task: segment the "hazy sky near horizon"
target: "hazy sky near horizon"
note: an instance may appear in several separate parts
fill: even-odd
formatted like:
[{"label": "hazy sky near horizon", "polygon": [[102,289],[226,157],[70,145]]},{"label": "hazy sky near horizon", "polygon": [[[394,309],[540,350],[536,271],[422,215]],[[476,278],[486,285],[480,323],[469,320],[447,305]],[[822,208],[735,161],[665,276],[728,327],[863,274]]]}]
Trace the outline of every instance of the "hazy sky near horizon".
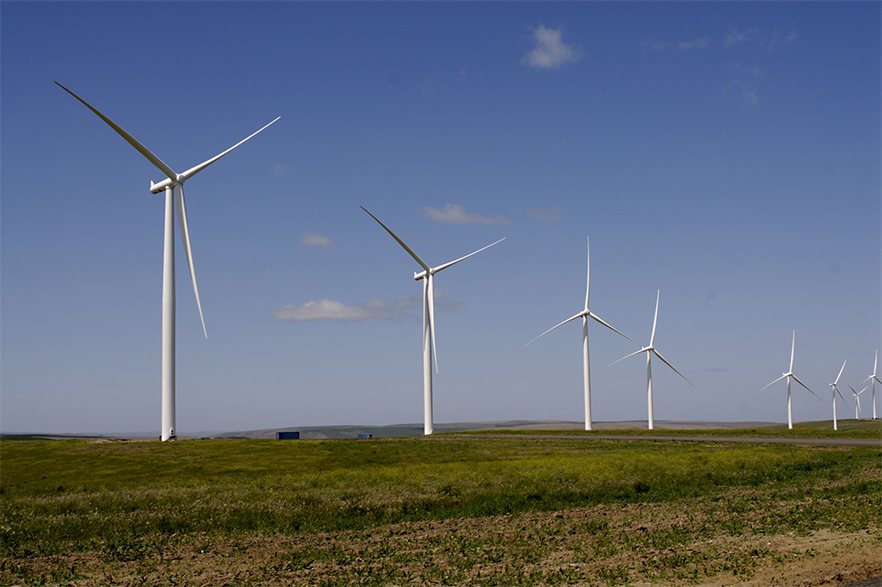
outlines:
[{"label": "hazy sky near horizon", "polygon": [[[343,424],[379,425],[422,421],[421,283],[412,280],[417,264],[361,208],[366,207],[434,267],[506,237],[505,241],[437,275],[435,422],[522,419],[583,420],[581,323],[577,320],[524,347],[542,332],[583,309],[587,236],[591,245],[591,310],[642,345],[649,341],[657,292],[661,295],[656,347],[695,387],[654,360],[655,419],[786,422],[786,384],[760,389],[788,369],[792,332],[796,331],[795,372],[821,399],[794,387],[794,420],[831,419],[831,382],[846,359],[840,417],[855,416],[851,391],[870,374],[880,341],[882,212],[880,201],[882,5],[878,2],[474,3],[4,2],[0,4],[0,105],[2,185],[2,390],[2,432],[155,432],[159,431],[163,198],[148,191],[163,174],[91,112],[52,82],[62,83],[120,125],[178,172],[204,161],[281,115],[277,123],[187,183],[187,207],[196,274],[208,336],[204,337],[177,231],[177,423],[179,433]],[[594,421],[646,420],[646,369],[642,356],[608,366],[639,347],[593,322],[589,327]],[[865,416],[872,410],[868,391],[860,399]]]}]

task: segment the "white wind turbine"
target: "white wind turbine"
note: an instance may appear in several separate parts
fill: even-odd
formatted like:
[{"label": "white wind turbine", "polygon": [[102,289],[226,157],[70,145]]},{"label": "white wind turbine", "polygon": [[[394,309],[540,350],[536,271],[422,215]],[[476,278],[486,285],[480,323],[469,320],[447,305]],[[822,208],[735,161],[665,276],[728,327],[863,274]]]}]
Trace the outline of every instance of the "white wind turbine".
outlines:
[{"label": "white wind turbine", "polygon": [[59,83],[55,82],[99,117],[168,177],[155,185],[151,180],[150,191],[155,194],[165,191],[162,315],[162,392],[161,441],[176,439],[175,390],[175,285],[174,262],[174,235],[175,191],[177,191],[177,212],[179,225],[204,334],[207,338],[193,265],[183,188],[183,183],[278,120],[279,117],[225,151],[180,174],[175,172],[148,149],[128,133],[84,100]]},{"label": "white wind turbine", "polygon": [[582,311],[544,332],[529,342],[525,347],[541,337],[562,325],[581,317],[583,325],[583,369],[584,391],[585,419],[585,430],[592,430],[591,404],[590,403],[590,367],[588,333],[588,319],[589,317],[631,341],[637,343],[613,327],[589,310],[590,280],[590,240],[588,240],[588,263],[586,293],[585,307]]},{"label": "white wind turbine", "polygon": [[865,380],[861,383],[870,382],[872,387],[872,398],[873,420],[877,419],[876,409],[875,388],[875,383],[878,382],[882,385],[882,380],[880,380],[877,373],[878,359],[878,351],[877,349],[874,364],[874,370],[872,375],[871,375]]},{"label": "white wind turbine", "polygon": [[654,344],[660,295],[660,290],[658,290],[657,297],[657,301],[651,337],[649,345],[614,362],[613,364],[643,352],[647,352],[647,387],[648,417],[648,429],[654,429],[653,394],[651,370],[651,355],[654,354],[687,382],[694,386],[689,380],[678,371],[655,349]]},{"label": "white wind turbine", "polygon": [[796,381],[808,391],[820,399],[815,393],[811,390],[793,374],[793,366],[795,350],[795,332],[794,330],[791,356],[790,367],[789,371],[770,383],[764,387],[761,391],[765,389],[784,378],[787,378],[787,396],[788,418],[788,425],[789,429],[793,429],[792,416],[791,383],[791,378]]},{"label": "white wind turbine", "polygon": [[843,365],[835,381],[831,383],[826,383],[832,387],[833,415],[833,425],[834,431],[838,430],[837,422],[836,401],[835,402],[836,394],[838,393],[843,402],[847,404],[838,387],[838,383],[844,369],[847,359],[843,364]]},{"label": "white wind turbine", "polygon": [[853,393],[854,398],[856,403],[856,414],[855,419],[858,420],[860,419],[860,406],[859,395],[866,391],[869,386],[865,387],[859,392],[855,391],[854,388],[849,385]]},{"label": "white wind turbine", "polygon": [[423,333],[424,407],[424,435],[430,435],[433,431],[432,365],[433,354],[437,372],[437,356],[435,350],[434,309],[434,274],[482,251],[506,239],[501,239],[470,254],[448,263],[432,268],[421,259],[408,245],[371,213],[362,206],[359,206],[385,229],[414,259],[423,268],[422,272],[414,273],[414,280],[423,280]]}]

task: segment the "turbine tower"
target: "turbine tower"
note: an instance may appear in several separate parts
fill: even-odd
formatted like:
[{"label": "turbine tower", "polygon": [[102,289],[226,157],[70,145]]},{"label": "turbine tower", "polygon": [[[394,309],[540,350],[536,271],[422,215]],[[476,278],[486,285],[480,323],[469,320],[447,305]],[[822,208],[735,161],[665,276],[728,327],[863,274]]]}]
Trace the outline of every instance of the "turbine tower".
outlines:
[{"label": "turbine tower", "polygon": [[874,370],[872,374],[861,383],[870,382],[872,387],[872,400],[873,420],[877,419],[876,407],[875,390],[875,383],[878,382],[882,385],[882,380],[880,380],[877,373],[878,359],[878,351],[877,349],[874,364]]},{"label": "turbine tower", "polygon": [[194,271],[183,188],[184,182],[277,121],[279,117],[225,151],[180,174],[176,173],[153,153],[128,133],[84,100],[56,81],[55,83],[92,111],[168,177],[155,185],[151,180],[150,191],[155,194],[165,191],[162,311],[162,390],[161,441],[173,440],[177,437],[175,406],[175,284],[174,261],[174,221],[176,202],[179,225],[204,334],[207,340],[207,335]]},{"label": "turbine tower", "polygon": [[584,391],[585,419],[585,430],[592,430],[592,419],[591,412],[589,343],[588,336],[588,319],[589,317],[613,331],[637,344],[637,343],[613,327],[589,310],[590,280],[590,239],[588,239],[588,263],[586,293],[585,305],[582,311],[544,332],[529,342],[525,347],[560,326],[578,318],[582,317],[583,333],[583,369]]},{"label": "turbine tower", "polygon": [[691,385],[695,386],[670,364],[654,347],[654,339],[656,330],[660,292],[658,289],[657,298],[657,302],[651,337],[649,345],[614,362],[613,364],[643,352],[647,352],[647,391],[648,413],[648,429],[652,430],[654,426],[653,397],[653,392],[651,370],[651,355],[654,354],[667,365],[676,373]]},{"label": "turbine tower", "polygon": [[408,245],[371,213],[362,206],[359,206],[378,223],[404,248],[423,269],[423,272],[414,272],[414,280],[423,280],[423,334],[424,408],[424,435],[430,435],[433,431],[432,367],[433,354],[437,373],[437,357],[435,349],[434,310],[434,274],[482,251],[506,239],[501,239],[470,254],[448,263],[432,268],[421,259]]},{"label": "turbine tower", "polygon": [[792,414],[791,383],[791,378],[793,379],[811,393],[820,399],[817,395],[802,382],[799,379],[793,372],[793,366],[795,350],[795,332],[794,330],[791,356],[790,367],[789,371],[770,383],[764,387],[761,391],[781,380],[786,378],[787,382],[787,397],[788,419],[788,425],[789,429],[793,429]]},{"label": "turbine tower", "polygon": [[831,383],[826,383],[832,388],[833,414],[833,425],[834,431],[838,430],[837,422],[836,401],[835,402],[836,395],[838,392],[843,402],[847,404],[838,387],[838,383],[844,370],[845,365],[847,361],[846,359],[835,381]]}]

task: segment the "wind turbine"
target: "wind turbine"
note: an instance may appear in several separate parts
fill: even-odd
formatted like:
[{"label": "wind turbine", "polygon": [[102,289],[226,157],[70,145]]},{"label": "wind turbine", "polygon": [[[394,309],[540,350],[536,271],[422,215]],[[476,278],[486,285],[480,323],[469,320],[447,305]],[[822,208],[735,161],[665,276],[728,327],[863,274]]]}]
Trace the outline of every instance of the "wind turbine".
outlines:
[{"label": "wind turbine", "polygon": [[433,431],[432,360],[433,354],[437,373],[437,357],[435,349],[434,310],[434,274],[482,251],[504,240],[503,238],[472,253],[448,263],[432,268],[427,264],[400,238],[377,218],[362,206],[359,206],[389,233],[414,259],[424,269],[420,273],[414,272],[414,280],[423,280],[423,333],[424,407],[424,435],[431,435]]},{"label": "wind turbine", "polygon": [[787,396],[788,418],[788,425],[789,429],[793,429],[792,418],[791,382],[791,378],[798,382],[802,386],[816,397],[820,398],[802,382],[793,373],[793,365],[795,349],[795,332],[794,330],[791,356],[790,367],[789,371],[764,387],[761,391],[765,389],[784,378],[787,378]]},{"label": "wind turbine", "polygon": [[151,179],[150,191],[155,194],[165,191],[162,311],[162,392],[161,441],[176,439],[175,390],[175,284],[174,261],[174,233],[175,193],[177,190],[177,212],[179,225],[204,334],[207,337],[194,271],[183,188],[184,182],[277,121],[279,117],[225,151],[180,174],[176,173],[153,153],[128,133],[84,100],[62,85],[55,82],[99,117],[168,177],[155,185]]},{"label": "wind turbine", "polygon": [[654,426],[653,401],[651,367],[651,355],[654,354],[687,382],[694,386],[689,380],[678,371],[655,349],[654,344],[660,295],[660,290],[658,290],[657,297],[657,301],[651,337],[649,345],[614,362],[613,364],[643,352],[647,352],[647,379],[648,425],[648,429],[652,430]]},{"label": "wind turbine", "polygon": [[585,430],[592,430],[592,423],[590,401],[590,367],[588,333],[588,319],[589,317],[631,341],[637,343],[613,327],[589,310],[590,280],[590,238],[588,241],[588,265],[585,306],[582,311],[544,332],[529,342],[525,347],[541,337],[562,325],[581,317],[583,325],[583,370],[584,388],[585,420]]},{"label": "wind turbine", "polygon": [[837,417],[835,397],[838,392],[843,402],[847,404],[838,387],[838,383],[844,369],[847,359],[843,364],[843,365],[835,381],[831,383],[826,383],[832,387],[833,415],[833,425],[834,431],[838,430],[837,423]]},{"label": "wind turbine", "polygon": [[878,351],[877,349],[874,364],[874,373],[861,383],[870,382],[872,386],[872,396],[873,418],[874,420],[877,419],[876,411],[875,388],[875,383],[878,382],[882,385],[882,381],[877,374],[878,358]]},{"label": "wind turbine", "polygon": [[858,420],[860,419],[860,404],[859,397],[869,386],[865,387],[859,392],[855,391],[854,388],[849,385],[853,393],[854,398],[856,403],[856,414],[855,419]]}]

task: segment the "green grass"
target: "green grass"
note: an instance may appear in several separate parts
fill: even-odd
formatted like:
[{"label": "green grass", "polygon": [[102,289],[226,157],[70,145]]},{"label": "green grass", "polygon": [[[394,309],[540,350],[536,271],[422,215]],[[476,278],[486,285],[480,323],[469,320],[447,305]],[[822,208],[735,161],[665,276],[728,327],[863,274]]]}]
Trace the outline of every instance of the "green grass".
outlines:
[{"label": "green grass", "polygon": [[572,436],[623,436],[644,437],[648,436],[713,437],[785,438],[806,439],[874,439],[882,441],[882,420],[838,420],[837,424],[838,430],[834,430],[832,421],[824,421],[797,423],[792,430],[785,425],[743,429],[669,429],[662,426],[653,430],[641,429],[597,429],[589,431],[581,430],[516,430],[498,429],[457,432],[456,434],[495,435],[504,434],[533,436],[537,435]]},{"label": "green grass", "polygon": [[[0,443],[2,482],[0,489],[0,556],[17,558],[80,551],[100,551],[131,557],[171,537],[196,536],[295,535],[346,530],[362,530],[400,522],[470,518],[536,511],[554,511],[605,504],[659,503],[718,498],[734,488],[765,488],[773,500],[797,491],[800,496],[813,495],[830,505],[807,512],[793,511],[755,524],[764,528],[802,532],[833,525],[863,529],[876,522],[882,507],[879,482],[858,481],[861,471],[879,466],[880,448],[817,448],[782,445],[752,445],[562,440],[527,438],[488,438],[477,436],[444,436],[355,441],[207,440],[170,443],[142,442],[29,441]],[[718,505],[729,519],[738,508],[754,511],[758,504],[735,500]],[[647,538],[655,548],[678,540],[675,529]],[[750,530],[737,516],[731,519],[731,532]]]}]

